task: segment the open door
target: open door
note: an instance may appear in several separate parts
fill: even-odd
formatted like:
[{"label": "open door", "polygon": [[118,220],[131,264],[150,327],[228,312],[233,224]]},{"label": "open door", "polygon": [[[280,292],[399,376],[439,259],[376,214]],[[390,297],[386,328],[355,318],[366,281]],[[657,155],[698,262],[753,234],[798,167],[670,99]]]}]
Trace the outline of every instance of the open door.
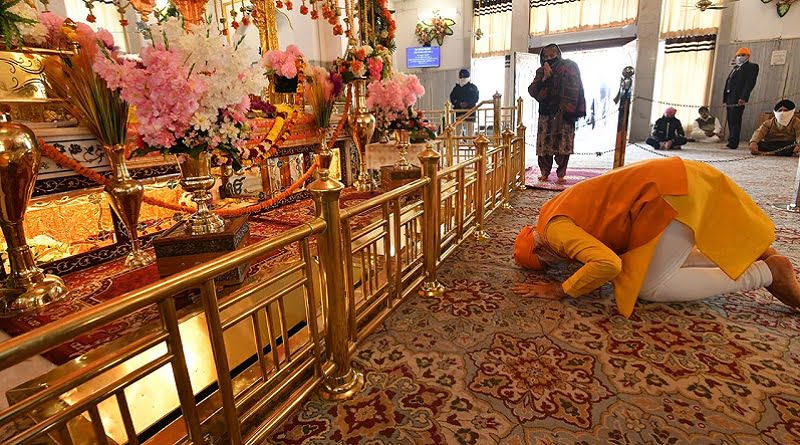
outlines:
[{"label": "open door", "polygon": [[[537,127],[538,103],[528,94],[528,87],[533,81],[536,71],[540,66],[539,55],[535,54],[519,52],[514,52],[514,98],[521,97],[523,100],[523,116],[522,123],[526,128],[526,140],[529,144],[535,141]],[[532,149],[526,149],[527,158],[531,159],[535,158],[535,152],[531,156]],[[526,162],[526,166],[530,163]]]}]

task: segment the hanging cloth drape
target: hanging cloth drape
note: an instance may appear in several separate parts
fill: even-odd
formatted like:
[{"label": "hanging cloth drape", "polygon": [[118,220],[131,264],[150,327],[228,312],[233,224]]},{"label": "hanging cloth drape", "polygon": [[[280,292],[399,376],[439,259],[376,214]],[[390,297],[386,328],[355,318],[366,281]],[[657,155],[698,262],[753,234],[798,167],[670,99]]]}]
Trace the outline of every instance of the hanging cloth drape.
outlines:
[{"label": "hanging cloth drape", "polygon": [[638,0],[530,0],[530,24],[529,31],[531,35],[543,35],[557,33],[580,31],[603,28],[620,27],[629,24],[635,23],[638,13]]},{"label": "hanging cloth drape", "polygon": [[483,57],[507,54],[511,48],[511,34],[512,0],[473,0],[473,33],[480,29],[483,35],[479,40],[473,34],[473,57]]},{"label": "hanging cloth drape", "polygon": [[708,104],[711,82],[711,69],[714,59],[716,35],[709,35],[673,38],[661,42],[660,49],[661,54],[656,72],[654,96],[657,101],[653,103],[652,115],[654,120],[662,115],[666,106],[672,106],[678,110],[676,115],[685,128],[689,128],[692,121],[698,117],[698,106]]}]

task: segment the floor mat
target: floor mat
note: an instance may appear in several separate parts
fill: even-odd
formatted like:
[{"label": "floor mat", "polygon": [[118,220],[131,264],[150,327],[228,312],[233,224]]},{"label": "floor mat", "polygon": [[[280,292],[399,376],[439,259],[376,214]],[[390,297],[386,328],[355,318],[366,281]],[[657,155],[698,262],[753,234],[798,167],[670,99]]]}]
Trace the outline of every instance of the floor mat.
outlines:
[{"label": "floor mat", "polygon": [[568,169],[566,177],[566,184],[557,184],[555,175],[551,174],[547,181],[539,181],[540,172],[538,168],[530,167],[526,169],[526,186],[529,188],[556,191],[561,191],[577,183],[600,175],[606,171],[605,169],[593,168],[582,168]]}]

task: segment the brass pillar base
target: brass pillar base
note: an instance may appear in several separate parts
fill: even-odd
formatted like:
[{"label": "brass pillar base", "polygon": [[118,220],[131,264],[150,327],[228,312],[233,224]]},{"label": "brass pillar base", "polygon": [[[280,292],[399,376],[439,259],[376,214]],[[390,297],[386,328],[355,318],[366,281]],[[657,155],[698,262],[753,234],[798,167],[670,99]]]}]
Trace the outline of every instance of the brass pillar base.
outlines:
[{"label": "brass pillar base", "polygon": [[364,374],[351,365],[349,372],[343,376],[339,377],[328,377],[323,381],[321,391],[321,397],[326,400],[333,401],[345,400],[351,398],[362,390],[365,382]]},{"label": "brass pillar base", "polygon": [[431,281],[427,281],[423,283],[419,292],[419,295],[427,297],[437,297],[442,296],[445,290],[444,286],[436,280]]},{"label": "brass pillar base", "polygon": [[792,213],[800,213],[800,206],[798,206],[794,204],[789,204],[787,205],[773,205],[774,208],[780,210]]},{"label": "brass pillar base", "polygon": [[129,268],[140,268],[151,264],[155,261],[155,257],[152,253],[139,249],[137,249],[128,254],[125,261],[125,266]]},{"label": "brass pillar base", "polygon": [[53,275],[45,275],[41,281],[29,285],[24,288],[0,288],[0,317],[10,317],[31,311],[39,310],[50,304],[67,298],[69,294],[67,287],[61,278]]},{"label": "brass pillar base", "polygon": [[523,191],[527,190],[527,186],[523,183],[517,186],[516,189],[518,191]]},{"label": "brass pillar base", "polygon": [[484,230],[476,230],[474,234],[475,238],[480,241],[487,240],[491,238],[489,234]]},{"label": "brass pillar base", "polygon": [[187,232],[193,235],[201,235],[224,232],[225,227],[225,223],[223,219],[214,213],[208,212],[192,214],[186,221],[186,228]]},{"label": "brass pillar base", "polygon": [[504,202],[501,206],[502,209],[506,211],[508,211],[513,210],[513,206],[509,203],[508,202]]}]

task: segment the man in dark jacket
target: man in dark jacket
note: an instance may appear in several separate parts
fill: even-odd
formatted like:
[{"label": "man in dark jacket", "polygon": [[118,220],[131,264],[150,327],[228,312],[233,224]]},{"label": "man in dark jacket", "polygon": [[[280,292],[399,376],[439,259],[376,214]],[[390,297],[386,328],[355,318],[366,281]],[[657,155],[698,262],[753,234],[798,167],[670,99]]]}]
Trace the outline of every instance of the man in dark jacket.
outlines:
[{"label": "man in dark jacket", "polygon": [[[450,96],[450,102],[455,110],[467,110],[476,106],[479,100],[479,89],[470,80],[470,72],[466,69],[459,70],[459,80],[452,90]],[[474,131],[475,114],[466,117],[465,126],[467,134],[471,136]],[[457,118],[464,116],[464,111],[455,113]]]},{"label": "man in dark jacket", "polygon": [[662,117],[657,120],[654,125],[651,136],[646,141],[647,144],[659,150],[680,149],[682,145],[686,144],[687,142],[682,124],[675,116],[677,110],[672,107],[668,107],[665,111]]},{"label": "man in dark jacket", "polygon": [[726,148],[733,149],[737,149],[740,141],[740,136],[742,124],[742,119],[745,107],[750,98],[750,95],[756,83],[759,71],[759,65],[750,62],[750,49],[742,47],[738,49],[735,59],[735,65],[727,78],[723,95],[723,100],[726,105],[727,113],[727,124],[729,132]]}]

